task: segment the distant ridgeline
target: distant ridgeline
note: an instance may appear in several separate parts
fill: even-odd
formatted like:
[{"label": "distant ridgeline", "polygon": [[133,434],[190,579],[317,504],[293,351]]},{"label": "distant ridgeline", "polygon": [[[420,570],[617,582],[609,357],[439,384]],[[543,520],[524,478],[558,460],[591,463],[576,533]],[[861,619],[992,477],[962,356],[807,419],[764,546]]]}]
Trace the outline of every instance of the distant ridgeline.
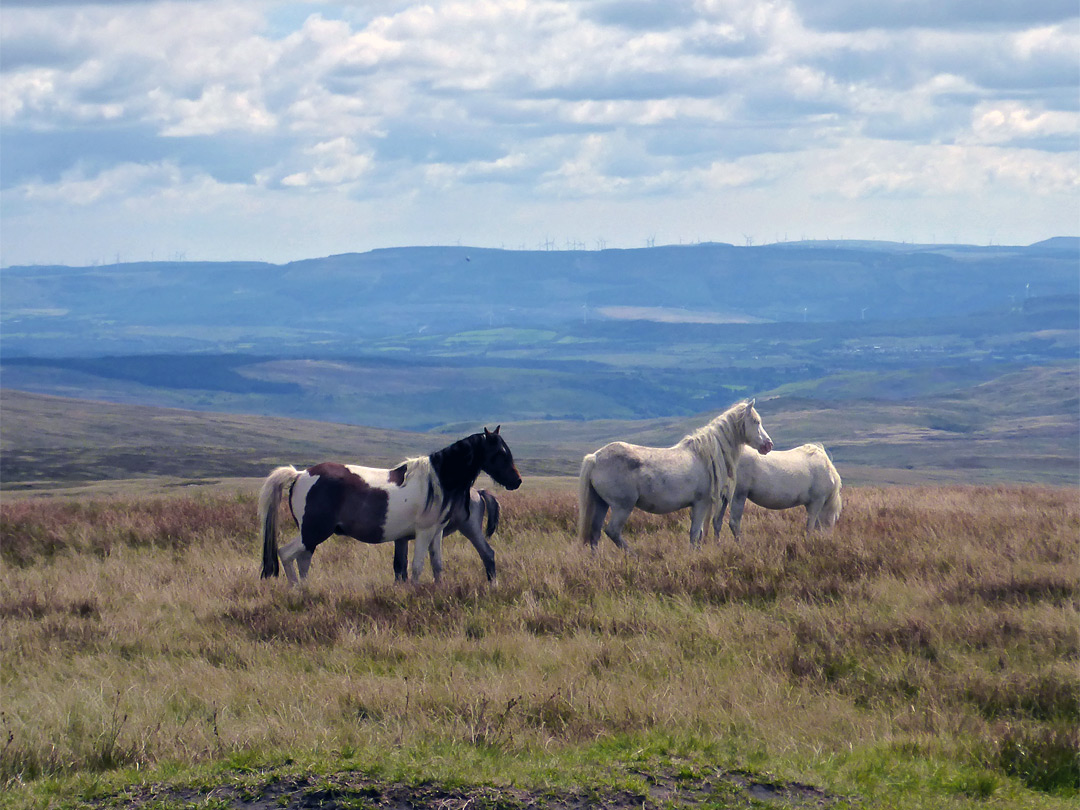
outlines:
[{"label": "distant ridgeline", "polygon": [[91,267],[10,267],[0,272],[0,380],[7,389],[96,400],[244,414],[265,414],[407,430],[475,428],[489,421],[679,418],[723,408],[741,397],[762,395],[830,401],[869,399],[894,401],[944,394],[1035,366],[1075,367],[1080,356],[1080,239],[1056,239],[1028,247],[915,246],[886,243],[813,243],[750,247],[716,244],[604,251],[512,251],[455,247],[390,249],[277,265],[257,263],[149,263]]},{"label": "distant ridgeline", "polygon": [[375,339],[506,328],[568,331],[628,321],[713,329],[729,324],[879,321],[1016,311],[1064,318],[1066,328],[1080,294],[1080,239],[1060,237],[1024,247],[987,247],[860,242],[808,242],[749,247],[712,243],[627,250],[575,251],[516,251],[462,247],[395,248],[273,265],[253,262],[151,262],[89,267],[4,267],[0,314],[5,357],[225,351],[250,353],[367,352]]}]

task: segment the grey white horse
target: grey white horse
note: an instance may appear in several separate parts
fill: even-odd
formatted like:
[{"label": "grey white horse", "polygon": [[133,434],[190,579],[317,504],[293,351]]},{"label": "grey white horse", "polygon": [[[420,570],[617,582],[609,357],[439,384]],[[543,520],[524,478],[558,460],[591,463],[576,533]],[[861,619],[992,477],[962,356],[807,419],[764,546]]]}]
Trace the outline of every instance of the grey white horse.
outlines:
[{"label": "grey white horse", "polygon": [[744,444],[764,455],[774,446],[754,406],[754,399],[736,404],[671,447],[659,448],[613,442],[584,457],[579,478],[579,535],[595,549],[609,509],[611,514],[604,531],[619,548],[629,548],[621,535],[624,524],[635,507],[654,514],[665,514],[689,507],[691,511],[690,543],[695,546],[699,543],[703,527],[712,517],[724,497],[731,497],[739,458]]},{"label": "grey white horse", "polygon": [[[808,533],[817,529],[831,529],[839,517],[842,507],[841,478],[822,444],[806,444],[789,450],[775,450],[767,456],[744,454],[738,462],[734,491],[730,503],[729,527],[735,538],[739,539],[742,514],[747,500],[768,509],[777,510],[805,506],[807,514],[806,529]],[[729,503],[725,499],[714,519],[714,528],[718,536],[722,527],[725,509]]]}]

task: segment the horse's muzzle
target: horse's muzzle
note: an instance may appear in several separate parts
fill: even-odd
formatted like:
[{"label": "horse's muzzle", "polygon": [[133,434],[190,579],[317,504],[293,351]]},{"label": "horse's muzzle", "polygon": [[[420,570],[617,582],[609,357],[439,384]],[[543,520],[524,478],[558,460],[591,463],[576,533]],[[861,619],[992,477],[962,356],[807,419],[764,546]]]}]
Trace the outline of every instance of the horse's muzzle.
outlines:
[{"label": "horse's muzzle", "polygon": [[767,440],[758,448],[758,452],[762,455],[769,453],[773,448],[773,443],[771,440]]},{"label": "horse's muzzle", "polygon": [[495,483],[508,489],[515,489],[522,485],[522,474],[518,472],[516,467],[512,467],[508,470],[497,470],[498,475],[492,475],[489,470],[487,474],[491,476]]}]

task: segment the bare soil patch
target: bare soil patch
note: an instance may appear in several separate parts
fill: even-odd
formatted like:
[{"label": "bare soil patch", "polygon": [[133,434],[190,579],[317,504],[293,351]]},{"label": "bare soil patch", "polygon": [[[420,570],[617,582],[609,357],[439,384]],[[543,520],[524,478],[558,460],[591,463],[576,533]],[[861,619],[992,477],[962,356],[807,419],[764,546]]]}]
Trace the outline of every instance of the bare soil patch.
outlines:
[{"label": "bare soil patch", "polygon": [[446,786],[433,783],[405,784],[379,781],[356,773],[341,773],[328,776],[304,776],[274,777],[257,788],[227,784],[209,789],[148,786],[103,800],[105,806],[139,809],[146,808],[211,806],[225,810],[281,810],[285,808],[336,810],[364,808],[374,810],[415,810],[419,808],[511,810],[582,810],[599,807],[607,810],[711,807],[716,808],[782,808],[786,810],[809,810],[813,808],[855,807],[859,805],[805,784],[763,780],[748,773],[719,771],[705,776],[687,778],[673,773],[641,774],[649,786],[645,792],[611,788],[585,788],[566,790],[533,790],[488,786]]}]

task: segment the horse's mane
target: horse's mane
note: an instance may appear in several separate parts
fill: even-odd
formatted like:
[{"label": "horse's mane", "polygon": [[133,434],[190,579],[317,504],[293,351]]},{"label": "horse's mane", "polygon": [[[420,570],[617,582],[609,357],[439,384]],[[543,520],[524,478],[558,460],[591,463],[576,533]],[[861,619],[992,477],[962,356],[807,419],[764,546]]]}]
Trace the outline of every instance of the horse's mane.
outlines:
[{"label": "horse's mane", "polygon": [[[483,440],[483,434],[477,433],[459,440],[427,457],[434,484],[438,491],[440,518],[446,518],[456,507],[462,507],[466,518],[470,515],[470,491],[480,471],[480,446]],[[433,500],[429,497],[427,508],[431,508]]]},{"label": "horse's mane", "polygon": [[711,522],[713,511],[723,496],[730,499],[733,493],[737,465],[742,443],[739,424],[749,404],[749,399],[735,404],[703,426],[684,437],[676,446],[694,452],[703,462],[707,471],[712,498],[706,520]]},{"label": "horse's mane", "polygon": [[403,483],[419,477],[427,483],[427,492],[424,509],[425,514],[434,510],[441,512],[444,506],[444,492],[434,468],[431,463],[430,456],[421,456],[408,459],[401,465],[405,467]]}]

